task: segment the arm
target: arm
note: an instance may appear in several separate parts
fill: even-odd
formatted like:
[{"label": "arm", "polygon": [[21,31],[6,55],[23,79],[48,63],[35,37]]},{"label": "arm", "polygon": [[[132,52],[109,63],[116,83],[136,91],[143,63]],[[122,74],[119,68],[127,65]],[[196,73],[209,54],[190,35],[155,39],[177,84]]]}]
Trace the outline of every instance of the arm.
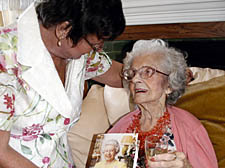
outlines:
[{"label": "arm", "polygon": [[10,136],[10,132],[6,131],[4,131],[0,130],[0,165],[1,168],[22,168],[26,167],[33,168],[38,168],[34,164],[27,159],[21,155],[8,145]]},{"label": "arm", "polygon": [[[218,164],[216,156],[214,149],[207,132],[203,125],[200,126],[200,127],[193,132],[192,138],[188,145],[187,149],[188,151],[188,158],[193,167],[203,167],[218,168]],[[196,155],[197,153],[197,157]]]},{"label": "arm", "polygon": [[[206,167],[214,168],[218,168],[218,166],[216,156],[211,142],[209,138],[206,130],[199,120],[190,113],[183,111],[180,109],[173,107],[173,113],[171,113],[171,116],[172,130],[174,134],[174,138],[177,150],[177,151],[184,152],[188,160],[192,166],[193,168]],[[182,118],[182,117],[186,119],[182,119]]]},{"label": "arm", "polygon": [[108,71],[101,75],[93,78],[92,79],[98,82],[103,83],[112,87],[122,87],[122,78],[120,76],[120,72],[121,74],[123,64],[120,63],[116,61],[112,60],[112,65]]},{"label": "arm", "polygon": [[[13,116],[15,111],[14,103],[15,99],[16,82],[17,80],[15,77],[15,73],[13,73],[11,69],[7,69],[8,67],[12,68],[12,65],[15,69],[16,62],[14,57],[13,57],[15,48],[17,40],[11,40],[13,39],[17,39],[16,32],[17,31],[12,30],[10,26],[10,31],[5,33],[5,35],[0,37],[0,43],[4,44],[5,45],[1,45],[0,50],[1,51],[0,58],[0,168],[38,168],[33,163],[14,150],[13,148],[9,146],[10,132],[12,125]],[[6,48],[2,46],[13,46],[13,50],[12,47]]]}]

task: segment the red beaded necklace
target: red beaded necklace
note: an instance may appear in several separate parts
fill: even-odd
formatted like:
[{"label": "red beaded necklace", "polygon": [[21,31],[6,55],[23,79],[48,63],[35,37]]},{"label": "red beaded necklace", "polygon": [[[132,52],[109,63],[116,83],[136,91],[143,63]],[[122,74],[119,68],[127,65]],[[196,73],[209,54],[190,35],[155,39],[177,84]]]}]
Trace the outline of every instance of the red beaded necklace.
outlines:
[{"label": "red beaded necklace", "polygon": [[159,139],[161,139],[162,136],[165,132],[165,130],[170,123],[170,115],[168,111],[166,111],[163,116],[162,116],[158,119],[157,123],[150,131],[146,131],[146,132],[141,131],[140,121],[141,115],[141,113],[138,114],[133,116],[133,119],[126,132],[133,132],[138,133],[138,138],[140,142],[139,150],[144,150],[144,142],[146,137],[150,135],[156,134],[159,135]]}]

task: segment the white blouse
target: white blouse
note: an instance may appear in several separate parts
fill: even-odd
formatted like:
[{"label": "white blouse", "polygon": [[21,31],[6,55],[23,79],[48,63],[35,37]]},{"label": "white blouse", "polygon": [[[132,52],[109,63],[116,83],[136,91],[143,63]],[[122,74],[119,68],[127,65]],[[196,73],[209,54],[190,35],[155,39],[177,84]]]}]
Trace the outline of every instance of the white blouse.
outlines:
[{"label": "white blouse", "polygon": [[12,132],[9,143],[11,147],[40,167],[45,167],[62,168],[66,167],[70,168],[75,167],[67,140],[67,133],[69,129],[79,118],[81,110],[82,99],[83,95],[84,81],[91,78],[104,73],[111,67],[111,61],[105,53],[96,53],[92,52],[83,56],[79,59],[69,60],[67,71],[65,89],[60,79],[52,59],[41,38],[36,12],[33,3],[21,16],[16,24],[0,29],[0,129]]}]

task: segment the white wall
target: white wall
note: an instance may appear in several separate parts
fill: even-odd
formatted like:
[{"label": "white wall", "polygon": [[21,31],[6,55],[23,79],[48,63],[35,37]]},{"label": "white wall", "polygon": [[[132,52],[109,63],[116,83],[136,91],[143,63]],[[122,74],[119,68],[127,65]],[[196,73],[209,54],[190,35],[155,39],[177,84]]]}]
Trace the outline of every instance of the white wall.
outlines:
[{"label": "white wall", "polygon": [[125,18],[126,16],[127,25],[137,25],[152,24],[175,23],[201,22],[225,21],[225,0],[122,0],[124,10]]},{"label": "white wall", "polygon": [[[124,10],[125,18],[126,16],[127,25],[137,25],[152,24],[175,23],[199,22],[201,22],[225,21],[225,0],[122,0]],[[12,9],[25,9],[30,3],[34,1],[34,0],[0,0],[0,10],[8,10],[8,8]],[[42,0],[35,0],[40,2]]]}]

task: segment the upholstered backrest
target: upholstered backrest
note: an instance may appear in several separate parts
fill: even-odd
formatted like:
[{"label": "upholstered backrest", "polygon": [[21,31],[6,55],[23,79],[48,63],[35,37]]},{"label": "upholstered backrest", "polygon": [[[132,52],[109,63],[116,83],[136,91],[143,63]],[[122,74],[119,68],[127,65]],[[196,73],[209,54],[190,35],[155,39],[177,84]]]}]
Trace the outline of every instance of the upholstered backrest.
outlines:
[{"label": "upholstered backrest", "polygon": [[213,144],[219,164],[219,167],[225,167],[225,75],[220,77],[214,78],[208,81],[199,83],[192,85],[188,86],[187,89],[186,94],[180,98],[175,105],[186,110],[190,112],[196,116],[202,123],[205,127]]},{"label": "upholstered backrest", "polygon": [[106,131],[105,130],[110,127],[109,126],[108,117],[106,112],[103,98],[103,94],[104,88],[101,86],[97,85],[93,85],[83,102],[82,107],[82,112],[80,118],[80,119],[71,129],[68,134],[68,139],[72,150],[73,156],[75,163],[78,168],[84,168],[86,163],[87,158],[93,134],[101,133]]},{"label": "upholstered backrest", "polygon": [[193,77],[195,79],[188,84],[190,85],[202,82],[207,81],[213,78],[225,75],[225,71],[223,70],[217,69],[207,68],[193,67],[188,68],[192,71]]}]

